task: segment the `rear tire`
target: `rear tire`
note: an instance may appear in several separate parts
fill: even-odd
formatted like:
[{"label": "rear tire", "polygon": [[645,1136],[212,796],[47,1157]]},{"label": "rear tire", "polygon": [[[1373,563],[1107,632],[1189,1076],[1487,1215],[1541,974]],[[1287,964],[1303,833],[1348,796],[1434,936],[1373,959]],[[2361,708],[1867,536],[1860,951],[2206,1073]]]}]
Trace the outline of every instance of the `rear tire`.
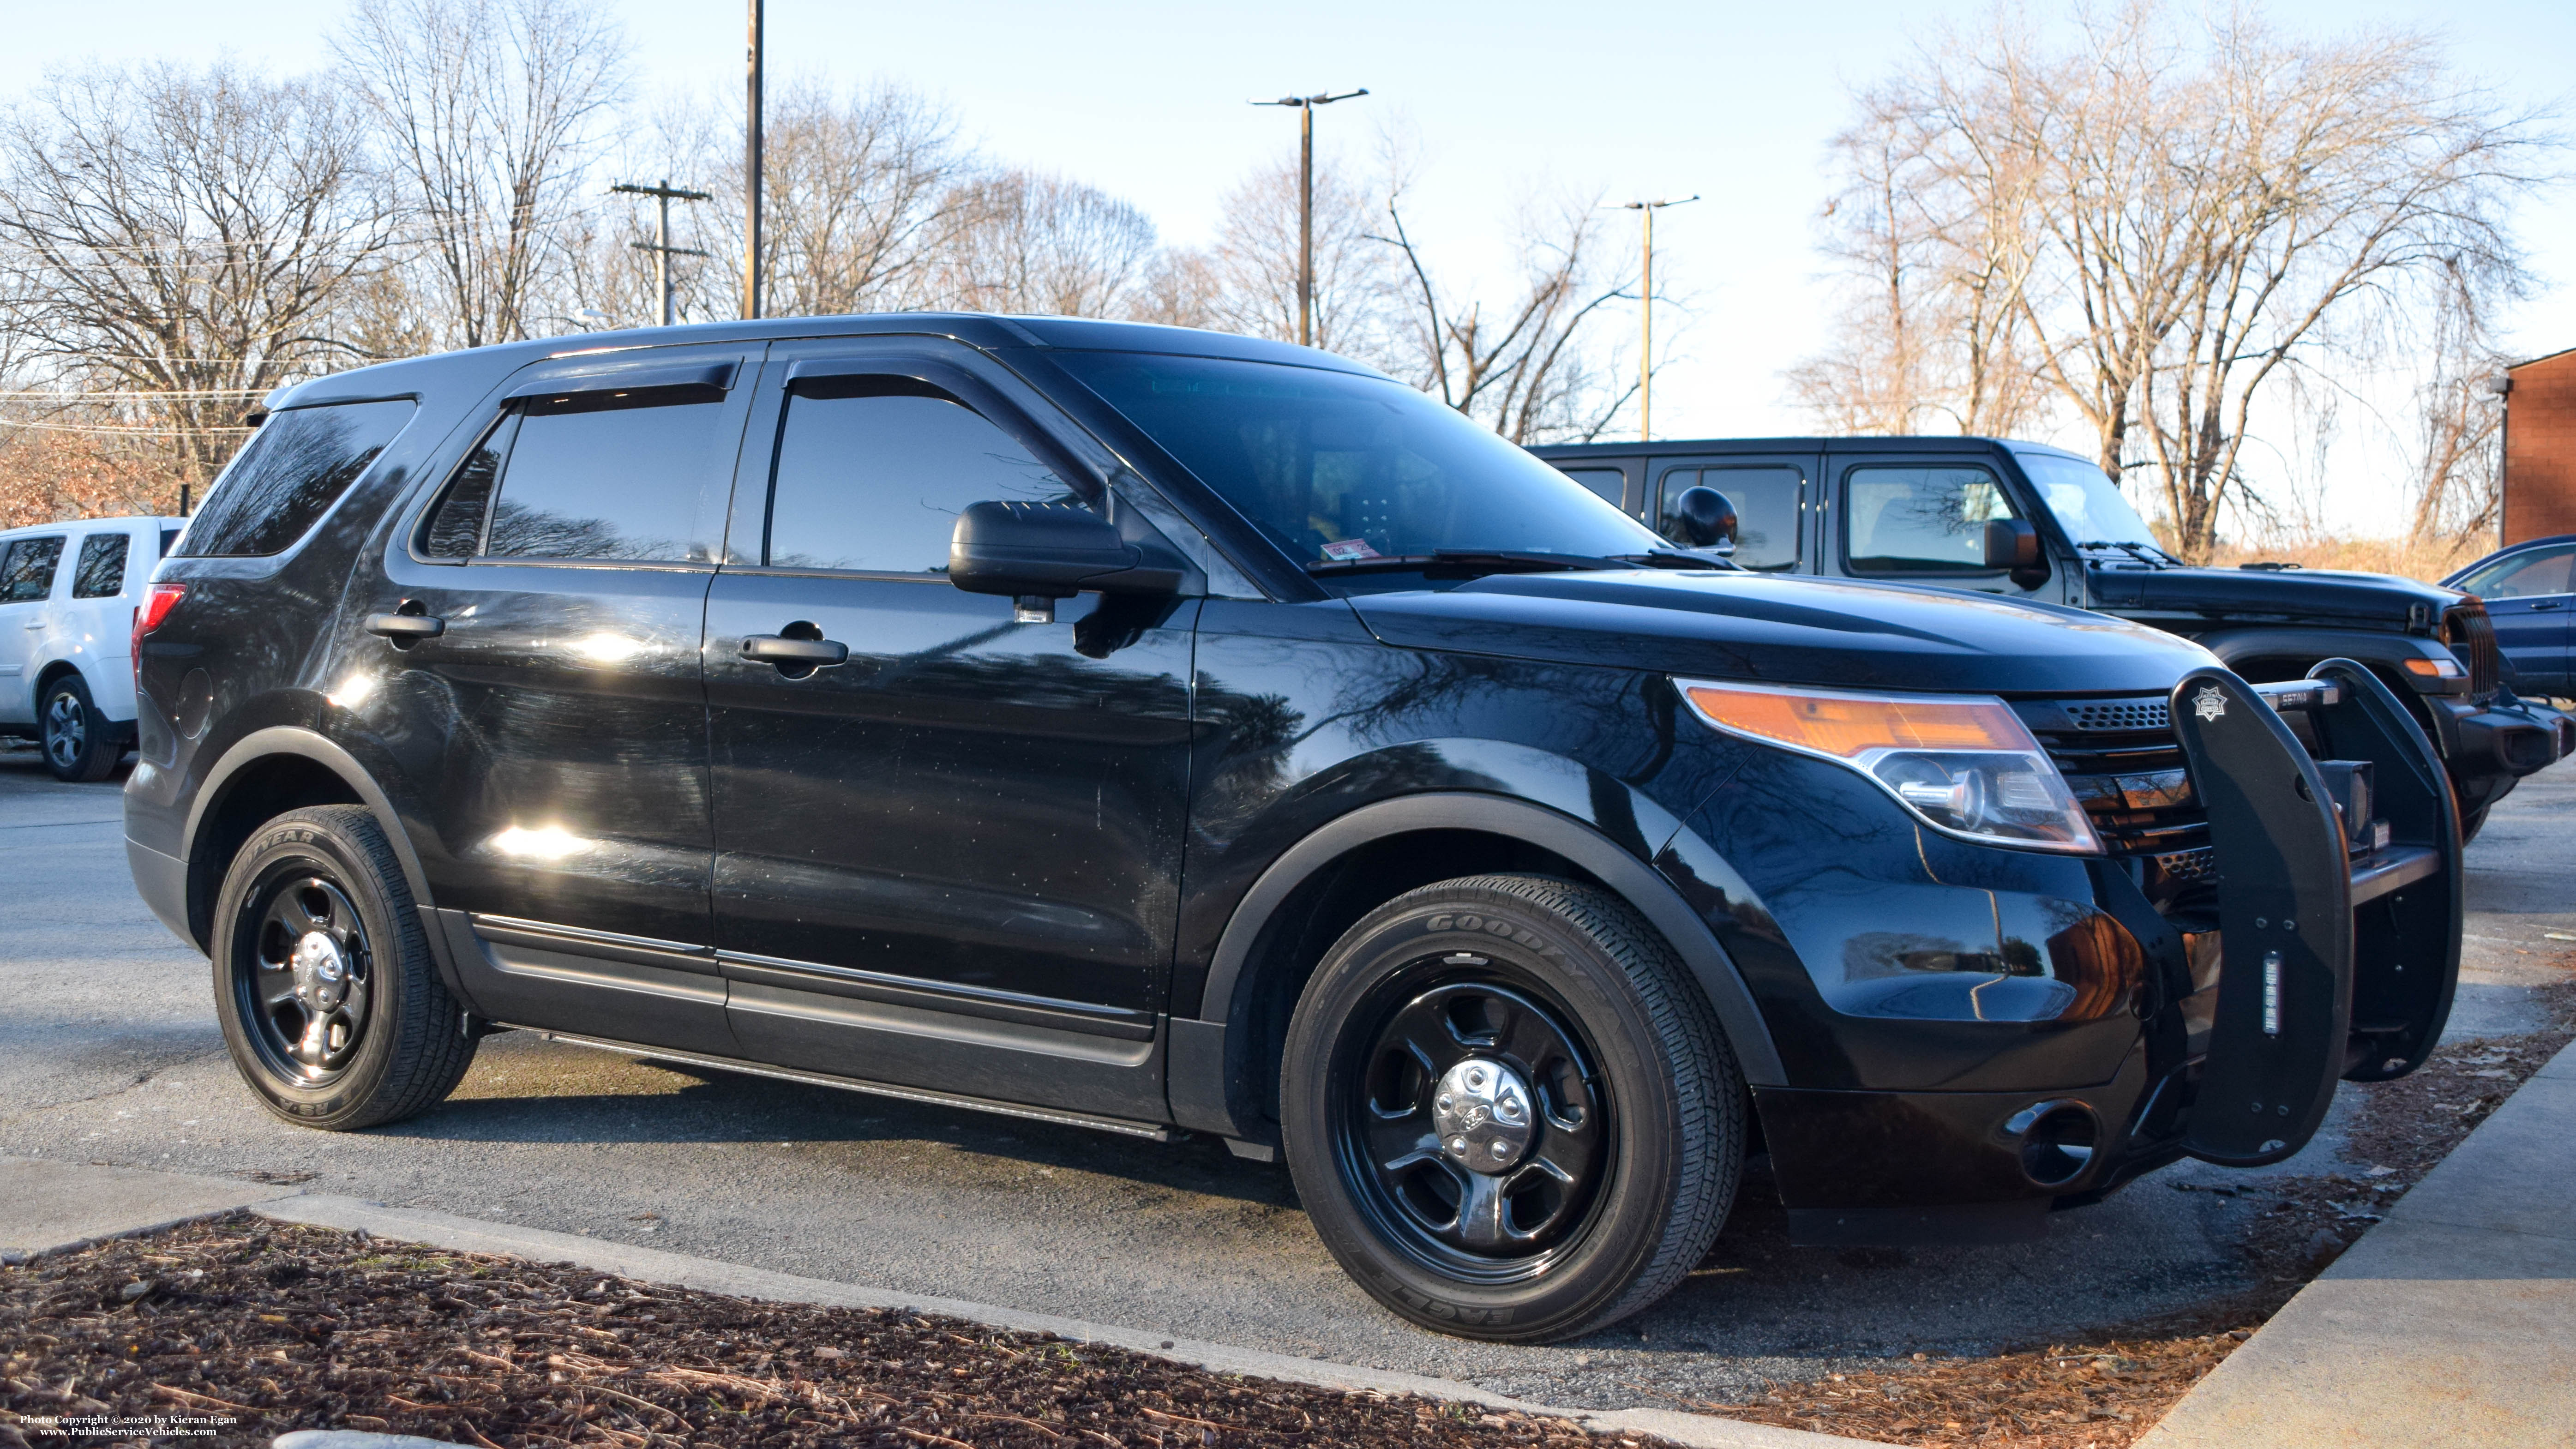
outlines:
[{"label": "rear tire", "polygon": [[1708,1252],[1734,1199],[1745,1147],[1743,1078],[1705,997],[1666,943],[1624,903],[1596,888],[1538,876],[1490,875],[1427,885],[1378,908],[1341,937],[1307,984],[1286,1037],[1281,1099],[1284,1144],[1301,1198],[1327,1248],[1362,1287],[1393,1312],[1429,1328],[1480,1339],[1534,1343],[1584,1334],[1647,1307],[1679,1283]]},{"label": "rear tire", "polygon": [[354,1130],[408,1118],[438,1103],[460,1082],[475,1054],[477,1041],[464,1033],[462,1011],[441,980],[398,860],[374,815],[360,806],[334,805],[294,810],[263,825],[243,844],[226,876],[216,905],[212,973],[218,1016],[236,1068],[269,1110],[292,1123],[327,1130]]},{"label": "rear tire", "polygon": [[113,774],[123,755],[122,733],[99,712],[83,678],[68,672],[46,686],[38,710],[40,741],[48,769],[59,780],[71,783],[99,782]]}]

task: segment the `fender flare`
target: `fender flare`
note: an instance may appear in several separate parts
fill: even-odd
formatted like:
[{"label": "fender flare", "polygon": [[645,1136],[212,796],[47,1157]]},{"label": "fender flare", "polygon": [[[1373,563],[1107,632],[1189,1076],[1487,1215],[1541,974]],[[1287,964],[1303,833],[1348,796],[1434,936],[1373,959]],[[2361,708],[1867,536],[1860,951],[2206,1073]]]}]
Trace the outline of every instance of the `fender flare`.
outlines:
[{"label": "fender flare", "polygon": [[[1174,1022],[1204,1035],[1222,1031],[1248,1003],[1251,983],[1246,970],[1266,924],[1301,885],[1353,849],[1389,836],[1431,830],[1468,830],[1520,839],[1560,855],[1590,873],[1636,910],[1673,946],[1713,1006],[1749,1085],[1785,1085],[1785,1073],[1757,1003],[1736,967],[1708,926],[1658,871],[1595,829],[1554,809],[1510,797],[1464,792],[1425,792],[1359,806],[1311,832],[1272,863],[1237,904],[1219,940],[1198,1006],[1199,1020]],[[1172,1061],[1172,1102],[1225,1103],[1229,1052],[1178,1051]],[[1221,1078],[1183,1082],[1184,1073]]]},{"label": "fender flare", "polygon": [[307,727],[277,724],[250,732],[224,751],[195,793],[182,838],[183,862],[193,865],[205,819],[215,807],[229,799],[232,778],[259,761],[282,755],[297,756],[320,764],[342,780],[377,819],[395,853],[417,907],[432,906],[426,874],[388,796],[359,761],[344,748]]}]

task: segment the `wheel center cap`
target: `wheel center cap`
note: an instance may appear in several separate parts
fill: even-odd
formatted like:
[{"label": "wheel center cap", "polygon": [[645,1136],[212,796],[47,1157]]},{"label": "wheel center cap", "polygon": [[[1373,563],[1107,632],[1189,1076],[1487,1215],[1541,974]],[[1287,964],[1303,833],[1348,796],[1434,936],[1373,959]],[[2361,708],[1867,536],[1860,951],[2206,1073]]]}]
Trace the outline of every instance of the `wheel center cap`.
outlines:
[{"label": "wheel center cap", "polygon": [[345,994],[347,975],[346,960],[337,942],[321,931],[310,931],[299,939],[291,957],[295,975],[297,996],[314,1008],[327,1009],[338,1005]]},{"label": "wheel center cap", "polygon": [[1434,1102],[1434,1120],[1444,1154],[1463,1167],[1482,1173],[1497,1173],[1519,1162],[1534,1133],[1533,1097],[1527,1085],[1512,1068],[1492,1059],[1471,1057],[1452,1066],[1438,1081]]}]

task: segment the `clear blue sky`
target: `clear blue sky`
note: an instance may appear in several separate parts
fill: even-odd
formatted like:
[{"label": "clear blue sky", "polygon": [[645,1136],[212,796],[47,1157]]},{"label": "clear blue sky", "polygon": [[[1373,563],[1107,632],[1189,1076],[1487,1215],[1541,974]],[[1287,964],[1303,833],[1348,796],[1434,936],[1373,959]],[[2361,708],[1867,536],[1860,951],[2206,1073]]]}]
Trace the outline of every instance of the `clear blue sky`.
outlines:
[{"label": "clear blue sky", "polygon": [[[1249,167],[1294,146],[1294,118],[1243,101],[1288,91],[1369,86],[1373,95],[1319,113],[1322,134],[1361,152],[1379,121],[1401,121],[1420,139],[1425,163],[1419,229],[1471,265],[1493,265],[1510,198],[1539,185],[1611,196],[1704,193],[1706,201],[1664,214],[1658,255],[1672,286],[1695,302],[1675,337],[1684,357],[1657,385],[1658,434],[1769,432],[1799,426],[1781,400],[1780,369],[1820,346],[1827,307],[1812,242],[1825,142],[1845,117],[1847,86],[1885,70],[1923,25],[1978,15],[1977,0],[1844,0],[1831,4],[1391,4],[1318,0],[1292,7],[1161,0],[877,4],[830,0],[770,0],[770,61],[778,72],[894,78],[947,100],[995,156],[1084,178],[1143,206],[1175,241],[1203,238],[1224,188]],[[128,0],[103,8],[21,2],[0,58],[0,90],[17,90],[49,65],[92,57],[203,60],[225,53],[280,72],[317,65],[342,0],[266,0],[250,10],[178,0]],[[2463,6],[2421,0],[2281,0],[2270,12],[2284,27],[2331,29],[2377,19],[2434,25],[2453,40],[2461,65],[2522,104],[2557,104],[2576,86],[2576,3],[2522,0]],[[738,96],[744,27],[740,3],[609,0],[638,45],[639,84]],[[2526,210],[2522,232],[2551,286],[2515,317],[2512,344],[2527,354],[2576,345],[2576,187]]]}]

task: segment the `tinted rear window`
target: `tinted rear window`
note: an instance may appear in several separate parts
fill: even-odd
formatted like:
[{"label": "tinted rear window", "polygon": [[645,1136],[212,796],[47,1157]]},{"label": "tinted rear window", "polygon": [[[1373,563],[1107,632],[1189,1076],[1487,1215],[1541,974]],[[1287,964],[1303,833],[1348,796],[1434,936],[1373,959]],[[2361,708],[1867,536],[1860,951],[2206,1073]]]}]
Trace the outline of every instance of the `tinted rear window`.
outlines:
[{"label": "tinted rear window", "polygon": [[304,536],[398,434],[416,409],[408,399],[294,409],[272,415],[220,480],[186,532],[179,552],[194,557],[262,556],[280,553]]},{"label": "tinted rear window", "polygon": [[0,603],[40,600],[48,598],[65,542],[63,535],[17,538],[0,551]]},{"label": "tinted rear window", "polygon": [[131,539],[128,534],[93,534],[84,539],[74,579],[73,597],[84,599],[116,597],[122,591]]},{"label": "tinted rear window", "polygon": [[[508,440],[480,553],[496,557],[703,563],[711,554],[697,530],[703,492],[724,477],[738,433],[726,434],[727,409],[714,389],[672,389],[653,394],[577,395],[571,403],[538,402],[528,407]],[[434,551],[451,542],[444,531],[454,528],[443,506],[429,542]],[[459,493],[471,490],[474,477],[459,478]]]}]

